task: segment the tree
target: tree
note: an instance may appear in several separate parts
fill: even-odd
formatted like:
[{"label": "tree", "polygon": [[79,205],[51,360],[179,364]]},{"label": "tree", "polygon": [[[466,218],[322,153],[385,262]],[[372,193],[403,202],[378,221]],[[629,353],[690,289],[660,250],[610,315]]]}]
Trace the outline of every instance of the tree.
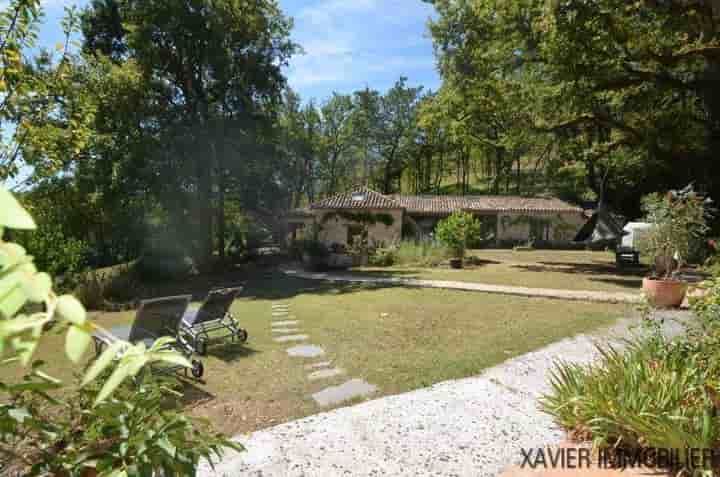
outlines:
[{"label": "tree", "polygon": [[356,147],[362,160],[362,184],[368,186],[374,173],[376,159],[375,138],[375,128],[379,121],[380,109],[380,92],[366,88],[364,90],[356,91],[353,95],[354,112],[351,119],[351,126],[354,132],[356,139]]},{"label": "tree", "polygon": [[379,98],[377,116],[377,122],[370,124],[372,139],[377,151],[378,167],[378,176],[375,180],[381,192],[387,194],[397,191],[407,161],[413,152],[416,145],[417,131],[417,108],[422,87],[413,88],[406,86],[407,78],[401,77],[387,93]]},{"label": "tree", "polygon": [[[47,177],[67,166],[70,155],[82,148],[89,134],[89,124],[92,120],[92,111],[82,96],[67,94],[74,89],[72,69],[69,65],[69,38],[76,25],[75,9],[66,9],[67,16],[62,25],[66,40],[58,47],[58,55],[42,50],[34,62],[24,57],[25,52],[35,46],[38,22],[42,15],[40,2],[35,0],[13,0],[0,13],[0,108],[0,125],[6,133],[0,151],[0,180],[14,179],[15,186],[24,184],[28,178],[19,179],[18,175],[24,168],[33,170],[33,176]],[[57,125],[53,128],[46,127],[43,134],[36,134],[32,126],[37,122],[50,123],[49,118],[59,114],[71,117],[75,127],[69,130]],[[45,148],[50,152],[46,155],[32,154],[27,153],[38,148]]]},{"label": "tree", "polygon": [[303,106],[299,95],[290,89],[285,92],[281,113],[279,117],[280,153],[282,155],[283,175],[282,179],[287,188],[291,191],[289,207],[298,208],[304,200],[310,202],[314,200],[317,175],[316,171],[320,146],[321,118],[313,100]]},{"label": "tree", "polygon": [[[173,144],[173,150],[156,150],[152,161],[156,169],[174,161],[180,167],[165,168],[176,172],[169,182],[178,185],[177,190],[191,191],[195,194],[194,206],[190,213],[194,227],[185,224],[186,229],[198,230],[197,248],[200,258],[207,259],[213,252],[214,221],[218,223],[219,243],[224,241],[224,203],[228,172],[234,168],[233,162],[243,160],[236,148],[245,141],[233,141],[233,135],[252,135],[270,130],[262,125],[274,109],[285,81],[281,70],[296,47],[288,38],[291,22],[282,15],[275,1],[246,2],[197,0],[188,2],[165,2],[117,0],[95,0],[83,14],[84,51],[98,55],[106,55],[116,62],[135,61],[152,93],[152,102],[160,106],[158,116],[162,144]],[[142,126],[154,128],[158,123],[150,121]],[[165,206],[172,209],[172,202]]]},{"label": "tree", "polygon": [[[542,0],[469,0],[463,1],[433,0],[440,17],[430,25],[445,87],[466,88],[459,103],[462,119],[476,117],[482,120],[471,127],[477,132],[492,124],[486,114],[494,110],[505,111],[503,124],[511,126],[509,139],[523,128],[549,146],[546,153],[535,152],[553,165],[550,170],[562,169],[558,165],[582,164],[587,184],[602,203],[606,201],[629,215],[638,215],[640,196],[646,191],[665,190],[702,176],[702,187],[715,190],[720,171],[710,154],[718,140],[718,93],[714,86],[718,78],[718,10],[707,0],[658,2],[649,0],[629,4],[620,0],[549,2]],[[481,105],[483,115],[474,112]]]},{"label": "tree", "polygon": [[352,127],[352,119],[354,111],[354,107],[351,96],[335,94],[320,107],[322,126],[321,149],[319,169],[319,174],[324,184],[323,192],[329,195],[339,192],[339,187],[343,178],[354,175],[353,165],[349,153],[355,144]]}]

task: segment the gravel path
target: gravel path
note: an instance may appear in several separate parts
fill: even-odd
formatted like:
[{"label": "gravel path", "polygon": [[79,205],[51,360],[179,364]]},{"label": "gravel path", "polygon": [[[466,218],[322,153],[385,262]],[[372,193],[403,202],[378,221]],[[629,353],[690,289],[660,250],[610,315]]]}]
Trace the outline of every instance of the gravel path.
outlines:
[{"label": "gravel path", "polygon": [[638,293],[631,293],[556,289],[534,288],[476,283],[459,281],[431,280],[397,277],[377,277],[352,274],[332,273],[315,273],[298,270],[283,270],[286,275],[307,279],[342,282],[370,283],[430,288],[450,289],[531,297],[538,297],[580,301],[611,303],[623,303],[636,304],[642,302],[642,295]]},{"label": "gravel path", "polygon": [[[487,370],[478,377],[446,382],[411,392],[383,398],[301,419],[237,438],[248,448],[245,453],[228,455],[213,473],[206,465],[200,469],[198,476],[222,475],[284,476],[494,476],[506,467],[521,460],[520,448],[555,443],[563,437],[561,431],[553,426],[551,420],[537,409],[537,397],[547,390],[546,375],[555,359],[588,363],[595,355],[594,341],[599,338],[604,342],[629,336],[636,320],[626,319],[593,336],[582,335],[560,341],[537,351],[513,359]],[[679,334],[683,328],[675,320],[688,320],[688,312],[662,312],[665,322],[665,332],[669,335]]]}]

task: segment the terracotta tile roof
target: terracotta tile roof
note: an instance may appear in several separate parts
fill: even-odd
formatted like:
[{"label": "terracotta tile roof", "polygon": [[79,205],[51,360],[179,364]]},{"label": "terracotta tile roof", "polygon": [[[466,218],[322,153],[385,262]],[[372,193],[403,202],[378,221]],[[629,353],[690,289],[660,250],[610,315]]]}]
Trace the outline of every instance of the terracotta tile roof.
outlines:
[{"label": "terracotta tile roof", "polygon": [[413,196],[395,195],[391,197],[411,214],[424,215],[448,215],[454,211],[461,210],[476,212],[533,212],[548,213],[567,212],[582,213],[582,209],[556,198],[545,198],[512,196]]},{"label": "terracotta tile roof", "polygon": [[415,215],[448,215],[455,211],[462,210],[474,212],[481,212],[552,213],[565,212],[582,213],[583,209],[556,198],[480,195],[482,196],[426,196],[390,195],[386,196],[366,188],[358,188],[348,192],[339,194],[327,198],[311,205],[310,209],[404,209],[409,213]]},{"label": "terracotta tile roof", "polygon": [[381,194],[367,188],[357,188],[352,191],[335,195],[315,203],[310,206],[311,209],[401,209],[402,207],[396,202],[387,196]]}]

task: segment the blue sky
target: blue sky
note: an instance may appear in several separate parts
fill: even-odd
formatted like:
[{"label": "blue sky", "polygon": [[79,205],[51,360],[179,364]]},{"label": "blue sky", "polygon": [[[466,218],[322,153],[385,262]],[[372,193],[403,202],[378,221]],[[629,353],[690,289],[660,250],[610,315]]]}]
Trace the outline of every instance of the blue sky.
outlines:
[{"label": "blue sky", "polygon": [[[431,40],[427,31],[426,22],[433,13],[433,7],[419,0],[280,0],[282,10],[296,21],[292,38],[303,46],[305,53],[294,58],[286,72],[291,86],[306,100],[311,98],[324,99],[334,91],[348,93],[366,86],[383,91],[390,87],[402,75],[407,76],[411,85],[421,85],[428,89],[437,89],[441,82],[436,71]],[[59,23],[63,13],[63,6],[75,4],[82,5],[87,1],[44,0],[46,18],[40,33],[40,45],[51,47],[63,38]]]}]

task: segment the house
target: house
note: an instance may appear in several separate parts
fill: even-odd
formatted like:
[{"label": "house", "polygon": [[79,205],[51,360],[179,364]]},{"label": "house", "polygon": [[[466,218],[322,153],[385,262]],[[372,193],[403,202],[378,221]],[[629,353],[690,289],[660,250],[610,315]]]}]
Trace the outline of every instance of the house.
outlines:
[{"label": "house", "polygon": [[430,237],[438,222],[456,211],[470,212],[481,220],[484,239],[498,245],[528,242],[530,240],[558,243],[572,241],[587,220],[582,209],[556,198],[509,196],[434,196],[384,195],[367,188],[357,188],[350,191],[332,196],[311,204],[309,208],[292,211],[286,217],[290,240],[297,240],[316,232],[319,240],[329,245],[334,244],[351,245],[367,234],[367,242],[378,245],[389,244],[407,238],[422,239]]}]

